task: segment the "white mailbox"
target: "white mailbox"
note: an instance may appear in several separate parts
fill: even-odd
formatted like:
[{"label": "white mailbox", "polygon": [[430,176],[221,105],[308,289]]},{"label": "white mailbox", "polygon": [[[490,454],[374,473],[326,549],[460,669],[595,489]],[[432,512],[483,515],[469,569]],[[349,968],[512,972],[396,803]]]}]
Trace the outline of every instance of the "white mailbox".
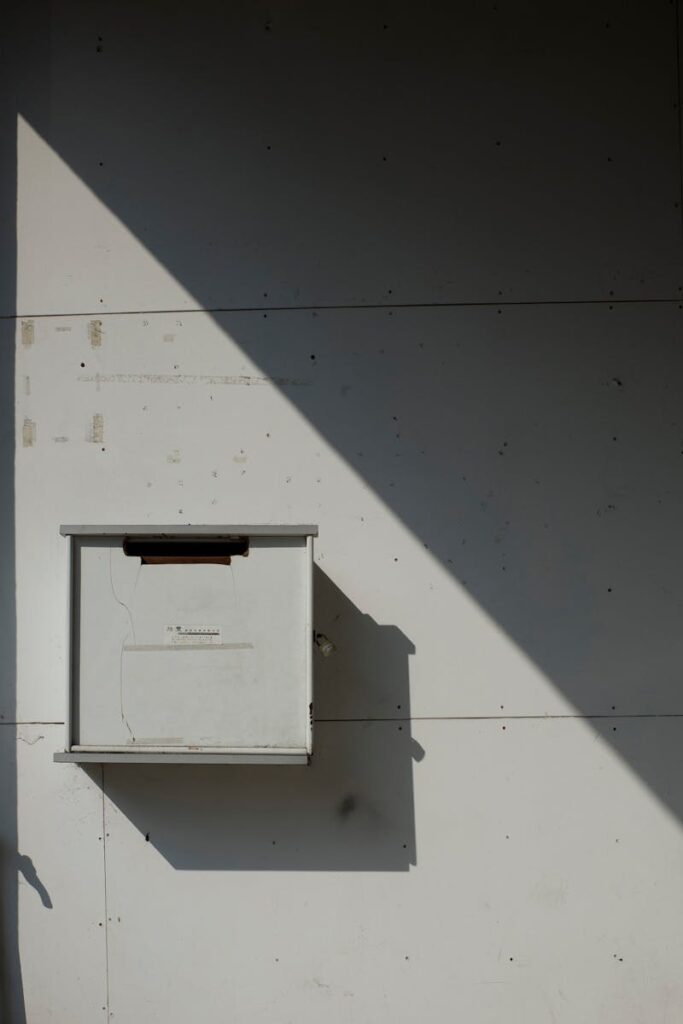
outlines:
[{"label": "white mailbox", "polygon": [[69,626],[70,648],[65,750],[54,755],[57,761],[94,762],[212,762],[307,763],[312,751],[312,545],[316,526],[266,526],[215,527],[63,526],[60,532],[69,539]]}]

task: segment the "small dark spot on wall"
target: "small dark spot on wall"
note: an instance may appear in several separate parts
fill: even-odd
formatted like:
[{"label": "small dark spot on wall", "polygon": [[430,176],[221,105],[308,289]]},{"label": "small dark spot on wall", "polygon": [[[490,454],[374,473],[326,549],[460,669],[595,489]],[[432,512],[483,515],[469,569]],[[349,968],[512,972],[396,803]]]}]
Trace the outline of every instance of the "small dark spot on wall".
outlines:
[{"label": "small dark spot on wall", "polygon": [[345,819],[351,815],[357,808],[357,801],[355,796],[351,794],[347,794],[340,802],[337,809],[338,816]]},{"label": "small dark spot on wall", "polygon": [[313,361],[317,360],[316,359],[316,355],[315,354],[311,354],[310,356],[310,360]]},{"label": "small dark spot on wall", "polygon": [[145,835],[145,841],[148,842],[150,841],[150,834],[148,831]]}]

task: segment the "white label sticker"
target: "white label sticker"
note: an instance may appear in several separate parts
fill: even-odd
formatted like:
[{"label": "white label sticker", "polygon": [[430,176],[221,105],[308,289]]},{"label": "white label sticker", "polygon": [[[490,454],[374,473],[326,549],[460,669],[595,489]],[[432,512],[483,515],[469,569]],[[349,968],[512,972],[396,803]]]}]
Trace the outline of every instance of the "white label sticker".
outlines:
[{"label": "white label sticker", "polygon": [[165,643],[171,645],[220,645],[222,641],[221,627],[211,626],[196,626],[166,625],[165,630]]}]

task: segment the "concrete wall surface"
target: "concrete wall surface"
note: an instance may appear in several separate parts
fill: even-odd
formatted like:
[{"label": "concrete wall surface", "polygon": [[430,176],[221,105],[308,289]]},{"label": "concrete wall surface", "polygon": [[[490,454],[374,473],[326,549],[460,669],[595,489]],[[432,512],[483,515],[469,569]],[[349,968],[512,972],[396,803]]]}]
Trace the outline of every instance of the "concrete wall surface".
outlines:
[{"label": "concrete wall surface", "polygon": [[[681,535],[683,512],[683,233],[678,0],[581,0],[558,9],[535,0],[313,3],[40,0],[16,5],[3,40],[0,334],[0,867],[0,1019],[3,1023],[236,1024],[434,1024],[453,1019],[475,1024],[678,1024],[683,1017],[683,587]],[[338,648],[327,660],[315,652],[315,752],[311,766],[54,765],[64,741],[68,562],[59,523],[221,524],[315,522],[314,623]]]}]

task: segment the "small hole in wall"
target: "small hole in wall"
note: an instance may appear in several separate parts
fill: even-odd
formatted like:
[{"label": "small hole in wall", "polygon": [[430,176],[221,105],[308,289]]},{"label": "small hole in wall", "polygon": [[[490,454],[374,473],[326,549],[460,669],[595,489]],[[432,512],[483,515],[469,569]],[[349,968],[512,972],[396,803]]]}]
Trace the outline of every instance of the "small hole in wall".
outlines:
[{"label": "small hole in wall", "polygon": [[86,364],[83,362],[80,363],[81,368],[84,368]]}]

